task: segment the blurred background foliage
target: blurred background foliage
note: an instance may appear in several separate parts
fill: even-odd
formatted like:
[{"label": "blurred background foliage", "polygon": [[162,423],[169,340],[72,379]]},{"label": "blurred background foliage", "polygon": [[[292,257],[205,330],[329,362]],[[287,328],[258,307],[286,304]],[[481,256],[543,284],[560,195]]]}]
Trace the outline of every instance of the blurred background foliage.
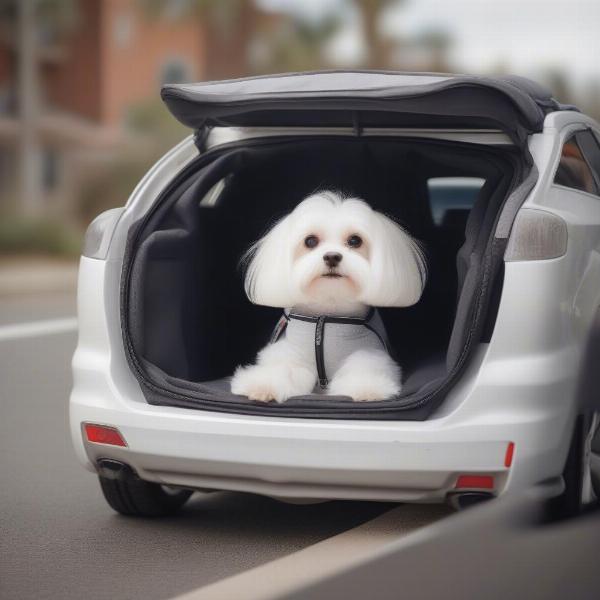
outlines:
[{"label": "blurred background foliage", "polygon": [[123,204],[139,179],[158,157],[189,133],[169,115],[159,99],[159,88],[166,83],[219,79],[268,73],[347,67],[414,71],[503,73],[512,70],[549,84],[560,101],[576,103],[596,117],[600,117],[600,72],[593,66],[600,52],[598,31],[600,2],[588,0],[457,0],[448,4],[430,0],[0,0],[0,254],[37,253],[77,254],[82,230],[98,212]]}]

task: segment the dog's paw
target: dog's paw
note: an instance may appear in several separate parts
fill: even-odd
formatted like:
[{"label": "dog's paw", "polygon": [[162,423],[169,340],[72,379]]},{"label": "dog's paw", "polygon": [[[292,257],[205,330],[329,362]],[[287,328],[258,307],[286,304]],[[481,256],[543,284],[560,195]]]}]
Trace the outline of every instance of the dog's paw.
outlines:
[{"label": "dog's paw", "polygon": [[246,396],[252,400],[262,402],[282,402],[286,399],[281,399],[277,391],[269,386],[257,384],[256,385],[247,387],[243,392],[234,392]]},{"label": "dog's paw", "polygon": [[382,400],[390,398],[400,393],[401,389],[401,371],[399,366],[390,358],[388,354],[381,351],[365,350],[360,350],[350,355],[335,374],[328,387],[328,395],[335,395],[348,396],[357,402]]},{"label": "dog's paw", "polygon": [[401,386],[392,380],[368,381],[364,381],[364,378],[356,377],[333,381],[328,388],[328,394],[338,396],[348,396],[357,402],[378,401],[390,398],[398,394],[401,390]]},{"label": "dog's paw", "polygon": [[297,360],[292,360],[293,356],[286,362],[286,347],[280,341],[265,348],[258,356],[258,364],[238,367],[232,378],[231,389],[233,393],[245,396],[252,400],[263,402],[273,402],[282,403],[292,396],[310,394],[316,382],[316,373],[308,367]]},{"label": "dog's paw", "polygon": [[233,394],[245,396],[252,400],[263,402],[282,402],[285,400],[276,388],[276,386],[253,373],[248,369],[238,369],[232,380],[231,389]]},{"label": "dog's paw", "polygon": [[247,367],[239,367],[236,371],[232,379],[231,386],[232,393],[245,396],[252,400],[263,402],[273,402],[283,403],[287,398],[287,386],[280,381],[270,370],[257,366],[251,366]]}]

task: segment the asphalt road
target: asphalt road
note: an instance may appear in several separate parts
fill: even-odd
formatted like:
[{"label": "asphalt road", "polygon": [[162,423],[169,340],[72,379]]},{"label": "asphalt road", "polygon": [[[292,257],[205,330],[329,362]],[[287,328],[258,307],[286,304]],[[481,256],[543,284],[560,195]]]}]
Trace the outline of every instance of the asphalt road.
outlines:
[{"label": "asphalt road", "polygon": [[[315,505],[288,505],[256,496],[231,493],[196,494],[178,516],[160,520],[142,520],[118,516],[105,504],[96,479],[76,462],[68,434],[67,416],[71,357],[76,341],[75,331],[0,340],[0,598],[7,599],[49,598],[124,599],[167,598],[217,581],[307,547],[367,521],[392,508],[392,505],[362,502],[332,502]],[[10,324],[74,315],[73,294],[53,294],[24,297],[0,297],[0,329]]]}]

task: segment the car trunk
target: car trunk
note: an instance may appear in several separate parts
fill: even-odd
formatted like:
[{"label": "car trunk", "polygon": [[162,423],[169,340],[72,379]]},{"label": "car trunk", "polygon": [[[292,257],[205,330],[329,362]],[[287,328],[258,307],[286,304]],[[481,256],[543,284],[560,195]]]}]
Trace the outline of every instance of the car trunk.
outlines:
[{"label": "car trunk", "polygon": [[[478,343],[489,341],[502,283],[502,258],[512,214],[535,180],[527,166],[526,133],[540,126],[539,105],[523,92],[521,99],[527,110],[494,87],[449,85],[446,79],[427,81],[428,91],[418,90],[422,108],[427,107],[426,115],[413,109],[414,95],[387,92],[382,100],[381,81],[338,98],[339,89],[324,93],[321,79],[312,91],[283,89],[277,77],[266,80],[277,89],[265,90],[265,79],[260,78],[214,86],[167,88],[162,95],[178,118],[197,129],[198,144],[204,152],[169,184],[147,216],[130,229],[122,281],[122,327],[128,359],[149,403],[219,411],[294,417],[353,419],[424,419],[434,410],[462,373]],[[239,260],[246,249],[274,222],[318,189],[333,189],[361,198],[400,221],[425,247],[430,275],[421,301],[413,307],[380,309],[393,349],[405,375],[401,395],[378,402],[356,403],[347,398],[315,394],[292,398],[282,405],[262,404],[230,393],[229,378],[238,364],[248,364],[268,341],[282,310],[252,305],[245,296]],[[418,135],[411,137],[404,128],[463,126],[468,122],[498,128],[514,142],[496,146]],[[215,126],[278,126],[278,134],[206,148],[207,133]],[[467,89],[479,99],[461,95],[460,108],[443,112],[453,93]],[[321,133],[286,135],[286,128],[317,127]],[[483,106],[498,95],[500,110]],[[242,86],[243,92],[222,89],[224,85]],[[343,136],[331,127],[351,126]],[[498,222],[504,219],[504,234],[498,235]],[[250,90],[258,84],[263,93]]]}]

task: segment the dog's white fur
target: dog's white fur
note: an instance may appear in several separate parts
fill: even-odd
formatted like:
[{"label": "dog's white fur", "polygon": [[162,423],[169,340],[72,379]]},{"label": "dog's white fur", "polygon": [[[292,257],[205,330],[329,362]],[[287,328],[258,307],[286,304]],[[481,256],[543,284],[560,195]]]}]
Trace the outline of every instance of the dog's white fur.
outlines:
[{"label": "dog's white fur", "polygon": [[[249,249],[245,257],[247,264],[245,287],[249,299],[256,304],[292,309],[296,312],[312,315],[364,316],[370,306],[411,306],[420,299],[426,276],[426,265],[422,251],[417,242],[401,227],[387,216],[375,211],[364,201],[354,198],[345,199],[336,192],[326,191],[308,197]],[[311,394],[317,381],[316,363],[288,343],[285,337],[259,351],[255,365],[238,367],[231,381],[232,392],[255,400],[283,402],[291,396]],[[401,369],[384,350],[363,349],[352,352],[332,376],[327,390],[327,394],[351,396],[356,401],[380,400],[397,394],[401,388]],[[334,269],[326,265],[323,257],[328,251],[342,254],[342,259]],[[360,248],[352,248],[346,243],[351,235],[359,235],[363,242]],[[303,242],[310,234],[318,237],[318,246],[308,249]]]}]

